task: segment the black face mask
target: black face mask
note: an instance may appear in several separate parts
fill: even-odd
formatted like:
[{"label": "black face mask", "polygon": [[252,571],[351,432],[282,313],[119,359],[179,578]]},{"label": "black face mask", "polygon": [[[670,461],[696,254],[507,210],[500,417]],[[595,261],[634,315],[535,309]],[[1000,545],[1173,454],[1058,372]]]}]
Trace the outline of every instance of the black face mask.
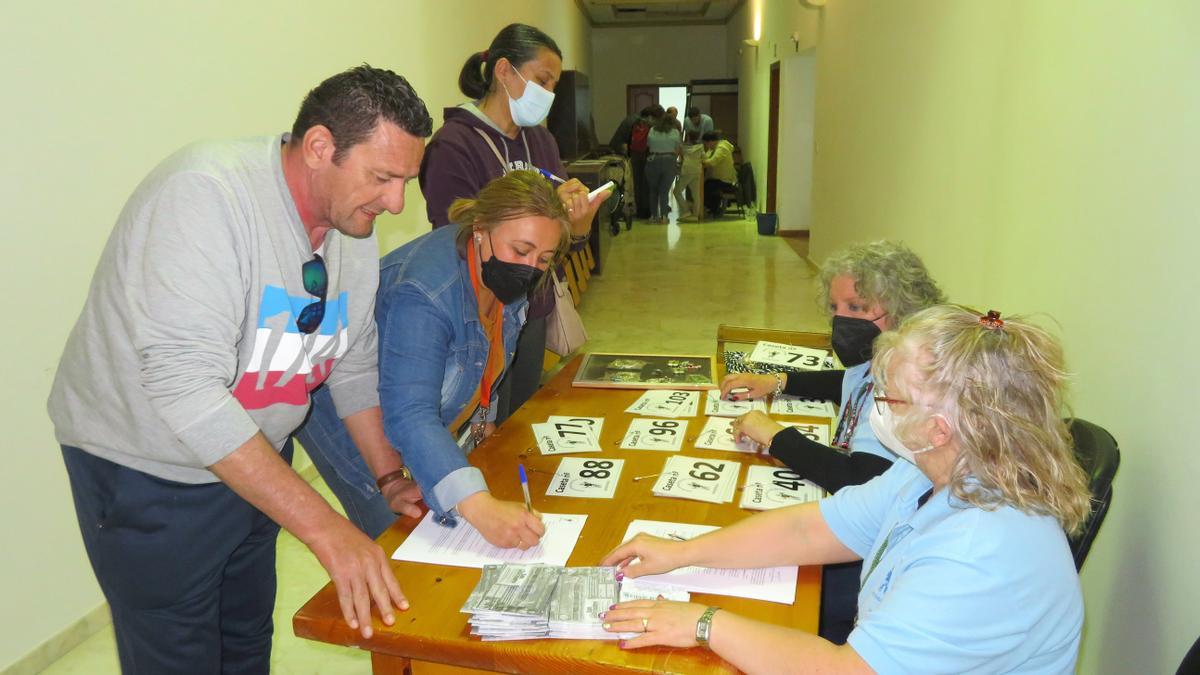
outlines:
[{"label": "black face mask", "polygon": [[[537,268],[523,264],[504,261],[497,257],[493,246],[493,257],[481,263],[481,274],[484,285],[493,292],[498,300],[506,306],[526,295],[543,272]],[[491,242],[491,236],[489,231],[489,242]],[[477,248],[481,259],[481,251]]]},{"label": "black face mask", "polygon": [[872,357],[872,347],[874,339],[881,334],[881,330],[872,320],[839,316],[834,316],[832,322],[832,332],[831,339],[833,349],[844,366],[848,368],[864,363]]}]

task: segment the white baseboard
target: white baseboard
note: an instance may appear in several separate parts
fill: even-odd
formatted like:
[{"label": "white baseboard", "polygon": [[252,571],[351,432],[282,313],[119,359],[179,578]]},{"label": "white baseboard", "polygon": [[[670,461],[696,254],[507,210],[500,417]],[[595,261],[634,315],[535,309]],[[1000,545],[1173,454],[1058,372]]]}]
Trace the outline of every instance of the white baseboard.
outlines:
[{"label": "white baseboard", "polygon": [[107,603],[101,604],[63,629],[1,671],[6,675],[33,675],[42,671],[93,635],[111,624],[111,617]]}]

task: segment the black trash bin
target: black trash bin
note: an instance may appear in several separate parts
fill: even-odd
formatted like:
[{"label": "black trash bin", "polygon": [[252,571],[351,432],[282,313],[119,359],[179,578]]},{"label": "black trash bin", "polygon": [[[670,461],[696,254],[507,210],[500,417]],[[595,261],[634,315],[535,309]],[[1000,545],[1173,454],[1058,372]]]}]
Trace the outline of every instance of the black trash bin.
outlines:
[{"label": "black trash bin", "polygon": [[778,215],[775,213],[759,213],[757,216],[757,226],[759,235],[772,235],[776,234],[778,223]]}]

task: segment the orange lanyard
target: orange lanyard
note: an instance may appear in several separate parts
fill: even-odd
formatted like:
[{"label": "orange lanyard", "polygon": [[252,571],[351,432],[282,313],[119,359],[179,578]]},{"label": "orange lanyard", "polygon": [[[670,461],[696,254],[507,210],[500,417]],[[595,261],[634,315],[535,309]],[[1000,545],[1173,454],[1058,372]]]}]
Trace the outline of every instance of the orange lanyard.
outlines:
[{"label": "orange lanyard", "polygon": [[[490,406],[492,389],[497,373],[496,362],[503,349],[502,343],[503,305],[497,298],[493,317],[489,319],[483,313],[482,307],[478,308],[480,321],[485,327],[485,334],[489,343],[489,350],[481,378],[480,389],[480,407],[485,410]],[[478,302],[481,283],[478,258],[479,253],[477,247],[473,254],[468,250],[468,264],[472,285]]]}]

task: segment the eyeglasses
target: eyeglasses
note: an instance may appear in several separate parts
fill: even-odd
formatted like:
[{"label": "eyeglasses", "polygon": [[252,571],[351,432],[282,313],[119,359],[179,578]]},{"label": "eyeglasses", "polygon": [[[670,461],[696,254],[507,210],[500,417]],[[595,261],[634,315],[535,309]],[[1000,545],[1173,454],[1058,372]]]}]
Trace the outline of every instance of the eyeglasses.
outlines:
[{"label": "eyeglasses", "polygon": [[323,320],[325,312],[328,277],[326,266],[320,254],[314,254],[314,259],[303,264],[302,269],[303,284],[305,291],[319,298],[304,308],[297,319],[296,324],[299,331],[304,334],[311,334],[319,328]]},{"label": "eyeglasses", "polygon": [[885,411],[885,406],[889,406],[893,404],[908,404],[912,401],[887,397],[886,395],[875,395],[873,397],[876,409],[878,413],[883,414]]}]

